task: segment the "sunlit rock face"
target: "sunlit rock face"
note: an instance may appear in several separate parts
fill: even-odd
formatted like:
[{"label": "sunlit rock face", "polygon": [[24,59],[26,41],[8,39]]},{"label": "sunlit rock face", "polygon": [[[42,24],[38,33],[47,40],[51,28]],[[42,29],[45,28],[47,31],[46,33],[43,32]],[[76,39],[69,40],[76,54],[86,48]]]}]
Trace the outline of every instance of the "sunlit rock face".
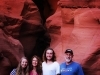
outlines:
[{"label": "sunlit rock face", "polygon": [[82,8],[87,7],[92,7],[90,8],[100,7],[99,2],[100,4],[100,1],[98,0],[80,0],[82,1],[78,0],[59,0],[58,5],[60,5],[62,7],[67,7],[67,8],[71,7],[72,9],[72,7],[77,8],[84,7]]},{"label": "sunlit rock face", "polygon": [[[83,13],[75,17],[75,25],[76,29],[73,30],[73,34],[77,37],[77,36],[81,38],[76,39],[78,40],[76,47],[77,46],[78,46],[77,49],[77,50],[76,51],[75,49],[76,55],[77,55],[81,56],[80,55],[81,54],[82,57],[82,58],[81,62],[85,65],[82,66],[87,70],[84,71],[88,73],[85,74],[90,75],[99,75],[100,73],[99,68],[100,70],[100,68],[96,66],[100,66],[99,61],[100,63],[99,57],[100,59],[99,55],[100,57],[100,39],[99,41],[100,35],[99,36],[100,28],[100,22],[99,20],[100,16],[99,12],[100,14],[100,9],[92,9],[86,12],[83,12]],[[77,51],[78,50],[80,52],[80,54],[78,54]],[[77,58],[79,56],[75,57]],[[81,60],[79,58],[77,59]],[[89,67],[90,65],[90,69]],[[91,73],[92,72],[94,73]]]},{"label": "sunlit rock face", "polygon": [[[46,25],[50,34],[51,38],[51,40],[50,47],[51,47],[55,50],[57,57],[57,59],[60,63],[64,61],[64,51],[67,49],[72,49],[74,52],[74,57],[73,59],[81,64],[84,70],[85,75],[98,75],[100,74],[99,67],[96,67],[100,65],[99,62],[100,62],[99,57],[100,59],[100,39],[99,41],[100,35],[99,37],[100,29],[100,24],[99,20],[100,16],[99,1],[97,0],[92,1],[92,0],[87,1],[83,0],[82,2],[78,0],[79,1],[73,0],[59,0],[58,5],[58,7],[55,13],[46,20]],[[96,8],[97,7],[99,8]]]},{"label": "sunlit rock face", "polygon": [[10,16],[10,15],[14,15],[15,18],[15,16],[19,17],[20,14],[23,8],[23,7],[25,0],[18,0],[20,1],[16,0],[9,0],[11,1],[7,0],[0,0],[0,13],[2,13],[6,14]]}]

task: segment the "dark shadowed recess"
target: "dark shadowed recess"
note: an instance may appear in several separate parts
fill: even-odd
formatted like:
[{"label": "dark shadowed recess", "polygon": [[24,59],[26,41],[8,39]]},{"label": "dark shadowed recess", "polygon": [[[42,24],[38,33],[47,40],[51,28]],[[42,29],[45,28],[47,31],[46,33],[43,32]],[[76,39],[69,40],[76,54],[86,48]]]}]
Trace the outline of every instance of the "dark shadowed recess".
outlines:
[{"label": "dark shadowed recess", "polygon": [[[50,16],[50,10],[51,12],[50,3],[49,5],[48,0],[32,0],[37,6],[39,10],[41,16],[43,20],[43,25],[45,22],[47,17]],[[46,10],[47,13],[46,14],[44,13]]]},{"label": "dark shadowed recess", "polygon": [[[38,12],[38,10],[37,12],[38,14],[34,15],[31,16],[30,11],[29,9],[28,11],[28,8],[27,4],[24,4],[24,7],[22,11],[21,16],[23,16],[23,19],[19,33],[19,39],[22,44],[24,49],[24,53],[27,58],[28,56],[29,61],[31,59],[33,55],[37,55],[42,58],[42,55],[44,51],[50,44],[51,39],[48,32],[47,31],[45,26],[44,25],[45,22],[44,15],[44,7],[45,3],[44,2],[46,1],[42,0],[33,0],[34,3],[33,4],[35,3],[39,9],[40,15]],[[41,18],[42,17],[43,22],[44,20],[44,23],[41,23],[41,22],[37,24],[33,23],[35,21],[33,20],[38,20],[35,22],[37,22],[41,21],[40,17]],[[36,15],[39,19],[32,19],[30,18],[35,16],[36,18]],[[31,9],[32,7],[31,5],[29,8]],[[31,4],[31,3],[26,2],[26,3]],[[34,14],[33,11],[31,11],[32,13],[33,14]],[[32,22],[32,23],[30,22],[31,20]],[[29,16],[28,18],[26,17]],[[34,6],[36,5],[32,5]],[[40,16],[41,13],[41,17]],[[37,10],[37,7],[36,9]]]},{"label": "dark shadowed recess", "polygon": [[30,25],[26,22],[25,22],[23,23],[22,24],[20,31],[20,35],[19,39],[22,44],[24,48],[24,53],[27,58],[28,56],[28,58],[30,61],[33,55],[37,55],[38,56],[42,59],[42,56],[45,49],[50,46],[50,42],[51,42],[50,36],[46,29],[42,26],[38,25],[40,26],[35,26],[35,24],[33,28],[31,27],[32,28],[31,30],[29,26],[32,26]]}]

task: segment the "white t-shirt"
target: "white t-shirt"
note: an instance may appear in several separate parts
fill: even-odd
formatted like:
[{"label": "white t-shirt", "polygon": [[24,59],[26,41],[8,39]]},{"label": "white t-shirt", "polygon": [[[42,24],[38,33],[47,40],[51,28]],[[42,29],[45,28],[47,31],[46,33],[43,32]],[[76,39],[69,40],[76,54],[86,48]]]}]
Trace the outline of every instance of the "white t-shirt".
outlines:
[{"label": "white t-shirt", "polygon": [[58,62],[53,62],[52,64],[48,64],[45,62],[43,62],[42,65],[43,75],[55,75],[60,74],[60,66]]}]

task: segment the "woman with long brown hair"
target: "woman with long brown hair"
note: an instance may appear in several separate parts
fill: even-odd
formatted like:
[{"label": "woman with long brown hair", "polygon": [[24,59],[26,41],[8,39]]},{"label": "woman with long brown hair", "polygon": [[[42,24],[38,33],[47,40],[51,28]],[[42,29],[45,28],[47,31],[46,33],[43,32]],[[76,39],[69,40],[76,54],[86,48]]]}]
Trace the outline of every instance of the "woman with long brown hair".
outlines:
[{"label": "woman with long brown hair", "polygon": [[32,58],[31,63],[31,67],[30,74],[28,75],[42,75],[42,64],[40,58],[37,56],[35,54]]},{"label": "woman with long brown hair", "polygon": [[17,68],[12,70],[13,71],[9,74],[12,75],[29,75],[29,70],[28,61],[26,57],[22,57],[19,63]]}]

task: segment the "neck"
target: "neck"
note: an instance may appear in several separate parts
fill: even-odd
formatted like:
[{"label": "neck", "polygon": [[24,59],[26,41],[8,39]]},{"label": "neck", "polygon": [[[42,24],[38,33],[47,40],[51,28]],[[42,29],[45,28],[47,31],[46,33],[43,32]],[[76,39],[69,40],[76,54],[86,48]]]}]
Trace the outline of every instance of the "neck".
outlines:
[{"label": "neck", "polygon": [[47,63],[52,63],[54,61],[48,60],[47,59]]},{"label": "neck", "polygon": [[25,72],[23,68],[22,71],[21,75],[25,75]]},{"label": "neck", "polygon": [[22,68],[22,71],[25,71],[25,68]]},{"label": "neck", "polygon": [[72,61],[68,62],[66,62],[66,65],[68,65],[72,63]]},{"label": "neck", "polygon": [[36,70],[36,67],[33,67],[33,70]]}]

